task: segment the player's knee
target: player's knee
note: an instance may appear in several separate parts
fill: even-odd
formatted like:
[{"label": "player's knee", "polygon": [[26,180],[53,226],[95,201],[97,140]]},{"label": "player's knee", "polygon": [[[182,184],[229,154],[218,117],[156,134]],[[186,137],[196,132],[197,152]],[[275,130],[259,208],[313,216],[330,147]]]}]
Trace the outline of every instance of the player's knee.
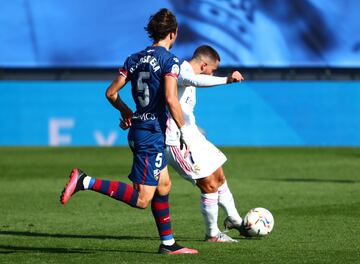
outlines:
[{"label": "player's knee", "polygon": [[157,190],[160,195],[166,195],[170,192],[172,183],[171,182],[169,179],[168,181],[162,182],[161,185],[159,185]]},{"label": "player's knee", "polygon": [[215,173],[214,175],[216,180],[218,184],[218,186],[220,186],[224,184],[226,180],[225,176],[222,169],[220,167]]},{"label": "player's knee", "polygon": [[198,186],[202,193],[214,193],[218,191],[218,183],[214,175],[210,175],[209,177],[204,178],[197,181],[197,186]]},{"label": "player's knee", "polygon": [[224,175],[222,175],[222,176],[218,178],[218,186],[220,187],[221,186],[225,183],[226,179]]},{"label": "player's knee", "polygon": [[214,193],[218,191],[218,187],[216,183],[214,182],[209,182],[204,185],[200,186],[199,186],[202,192],[205,193]]},{"label": "player's knee", "polygon": [[214,193],[218,191],[218,187],[217,184],[213,183],[212,185],[211,183],[208,187],[209,194],[210,193]]},{"label": "player's knee", "polygon": [[146,200],[138,198],[137,202],[136,207],[140,209],[145,209],[149,206],[150,202],[149,200]]},{"label": "player's knee", "polygon": [[166,181],[163,185],[163,188],[166,189],[168,189],[170,191],[172,184],[170,180]]}]

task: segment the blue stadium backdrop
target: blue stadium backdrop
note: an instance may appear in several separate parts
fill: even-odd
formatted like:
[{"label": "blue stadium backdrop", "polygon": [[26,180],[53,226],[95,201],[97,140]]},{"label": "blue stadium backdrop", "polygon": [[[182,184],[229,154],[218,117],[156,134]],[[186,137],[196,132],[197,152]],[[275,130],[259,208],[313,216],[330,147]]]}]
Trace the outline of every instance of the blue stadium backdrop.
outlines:
[{"label": "blue stadium backdrop", "polygon": [[162,7],[167,7],[173,10],[177,16],[180,24],[179,37],[173,51],[181,58],[189,57],[196,46],[205,43],[210,44],[218,50],[222,57],[222,65],[267,66],[313,66],[360,67],[360,20],[358,16],[360,8],[360,1],[356,0],[193,0],[158,0],[154,1],[136,0],[129,1],[109,0],[64,0],[58,1],[52,0],[42,1],[36,0],[6,1],[2,0],[0,7],[0,67],[110,67],[119,66],[130,53],[142,48],[149,43],[143,28],[146,24],[149,16]]},{"label": "blue stadium backdrop", "polygon": [[[142,48],[150,43],[143,29],[150,15],[162,7],[173,9],[180,23],[179,38],[172,51],[181,58],[188,58],[198,45],[206,43],[215,47],[222,57],[221,64],[225,66],[284,67],[300,66],[337,67],[360,67],[360,20],[358,16],[360,1],[354,0],[270,0],[159,0],[155,1],[135,0],[130,1],[108,0],[70,0],[54,1],[23,0],[19,1],[2,1],[0,8],[0,67],[56,68],[61,67],[119,67],[130,53]],[[197,111],[199,125],[205,129],[209,138],[219,145],[229,145],[360,146],[360,82],[246,82],[242,84],[208,90],[200,90]],[[0,81],[0,145],[126,145],[126,133],[118,129],[118,114],[105,100],[104,92],[109,82],[15,82]],[[123,94],[128,101],[130,95],[128,91]]]},{"label": "blue stadium backdrop", "polygon": [[[209,139],[219,145],[260,146],[360,146],[360,82],[246,82],[209,89],[198,89],[197,123],[205,130]],[[0,145],[50,145],[54,146],[77,145],[127,145],[127,133],[118,128],[119,115],[106,100],[104,93],[110,82],[72,82],[68,81],[58,82],[37,82],[1,81],[0,86]],[[121,94],[127,102],[131,101],[129,87],[125,87]]]}]

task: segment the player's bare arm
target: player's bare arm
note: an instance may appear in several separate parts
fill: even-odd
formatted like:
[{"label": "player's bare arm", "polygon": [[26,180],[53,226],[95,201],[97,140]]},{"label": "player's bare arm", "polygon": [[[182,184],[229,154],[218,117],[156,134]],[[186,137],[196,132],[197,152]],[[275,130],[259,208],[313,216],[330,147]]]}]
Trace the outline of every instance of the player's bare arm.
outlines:
[{"label": "player's bare arm", "polygon": [[165,99],[169,110],[176,124],[180,130],[181,134],[180,142],[181,144],[181,150],[185,144],[186,150],[184,156],[186,158],[190,152],[189,143],[187,132],[180,103],[179,102],[178,98],[177,85],[177,79],[171,76],[167,76],[166,78],[165,76]]},{"label": "player's bare arm", "polygon": [[167,76],[166,78],[165,76],[165,99],[168,106],[168,108],[175,122],[179,128],[183,127],[185,124],[183,117],[181,106],[178,99],[177,84],[177,79],[171,76]]},{"label": "player's bare arm", "polygon": [[121,128],[125,129],[131,126],[131,118],[133,114],[132,110],[122,101],[119,95],[119,91],[125,86],[128,80],[124,76],[120,75],[119,75],[111,84],[107,89],[106,94],[106,96],[108,100],[114,107],[120,111],[122,117],[121,124],[120,123]]}]

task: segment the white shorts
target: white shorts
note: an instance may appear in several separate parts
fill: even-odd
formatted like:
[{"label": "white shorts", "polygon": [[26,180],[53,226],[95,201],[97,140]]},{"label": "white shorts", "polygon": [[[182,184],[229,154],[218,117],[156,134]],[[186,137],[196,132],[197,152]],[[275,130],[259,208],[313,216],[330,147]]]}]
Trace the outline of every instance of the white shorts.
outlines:
[{"label": "white shorts", "polygon": [[[195,184],[197,179],[204,178],[212,174],[220,167],[225,163],[227,159],[225,155],[217,148],[203,136],[197,138],[196,143],[190,146],[190,154],[185,160],[183,156],[185,150],[181,151],[179,146],[166,146],[166,157],[168,162],[176,171],[179,175]],[[193,168],[196,168],[195,172]]]}]

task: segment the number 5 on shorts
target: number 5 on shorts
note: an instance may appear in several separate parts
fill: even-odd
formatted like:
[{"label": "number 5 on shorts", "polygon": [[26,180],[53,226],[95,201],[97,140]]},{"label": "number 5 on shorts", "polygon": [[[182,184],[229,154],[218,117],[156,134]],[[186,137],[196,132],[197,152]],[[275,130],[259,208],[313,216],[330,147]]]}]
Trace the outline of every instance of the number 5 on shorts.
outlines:
[{"label": "number 5 on shorts", "polygon": [[162,164],[163,158],[163,153],[158,153],[155,160],[155,166],[158,168],[160,168]]}]

